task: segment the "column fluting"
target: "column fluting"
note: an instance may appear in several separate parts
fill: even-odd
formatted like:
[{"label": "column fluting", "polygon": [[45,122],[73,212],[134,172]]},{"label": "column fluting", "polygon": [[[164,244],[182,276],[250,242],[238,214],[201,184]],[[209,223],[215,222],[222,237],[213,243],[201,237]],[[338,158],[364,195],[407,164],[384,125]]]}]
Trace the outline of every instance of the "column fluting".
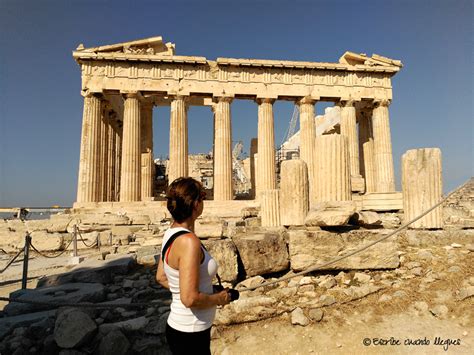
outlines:
[{"label": "column fluting", "polygon": [[273,99],[258,99],[258,106],[258,170],[257,174],[258,178],[258,188],[259,192],[276,188],[276,176],[275,153],[274,132]]},{"label": "column fluting", "polygon": [[372,115],[372,125],[374,141],[374,154],[375,170],[376,192],[394,192],[395,188],[394,167],[393,162],[391,136],[390,130],[388,106],[389,106],[389,100],[382,100],[377,102],[376,102]]},{"label": "column fluting", "polygon": [[347,137],[349,154],[350,166],[350,170],[351,176],[360,176],[359,159],[359,149],[358,142],[357,129],[356,110],[354,106],[355,102],[351,100],[350,100],[340,102],[341,112],[341,120],[340,127],[341,135]]},{"label": "column fluting", "polygon": [[316,133],[315,132],[315,100],[306,97],[298,101],[300,117],[300,159],[305,162],[308,170],[309,193],[311,204],[315,201],[313,189],[315,184],[314,180],[315,146]]},{"label": "column fluting", "polygon": [[115,112],[109,112],[109,118],[107,147],[107,168],[106,172],[107,176],[106,181],[107,181],[106,188],[106,194],[105,201],[114,201],[115,170],[116,163],[115,159],[116,151],[115,153],[116,145],[115,141],[116,137],[116,116]]},{"label": "column fluting", "polygon": [[215,106],[214,111],[214,200],[224,201],[225,200],[233,200],[232,166],[232,141],[231,118],[231,113],[230,106],[233,98],[223,97],[219,97]]},{"label": "column fluting", "polygon": [[188,135],[187,112],[185,97],[181,96],[177,96],[172,101],[171,106],[170,129],[170,143],[168,169],[168,183],[171,184],[176,178],[188,176]]},{"label": "column fluting", "polygon": [[100,149],[99,145],[100,141],[101,100],[100,98],[92,94],[87,94],[84,98],[83,120],[82,124],[81,145],[78,181],[77,202],[97,202],[99,184],[98,183],[99,167]]},{"label": "column fluting", "polygon": [[140,104],[137,92],[125,95],[124,110],[123,137],[122,142],[121,184],[120,198],[120,202],[141,201],[141,144]]},{"label": "column fluting", "polygon": [[154,185],[153,187],[155,168],[153,157],[153,103],[143,103],[141,106],[141,132],[142,136],[141,143],[141,200],[151,200],[154,195]]},{"label": "column fluting", "polygon": [[360,163],[360,174],[365,178],[365,193],[371,193],[376,191],[375,176],[375,168],[373,146],[372,122],[370,110],[359,113],[359,141]]}]

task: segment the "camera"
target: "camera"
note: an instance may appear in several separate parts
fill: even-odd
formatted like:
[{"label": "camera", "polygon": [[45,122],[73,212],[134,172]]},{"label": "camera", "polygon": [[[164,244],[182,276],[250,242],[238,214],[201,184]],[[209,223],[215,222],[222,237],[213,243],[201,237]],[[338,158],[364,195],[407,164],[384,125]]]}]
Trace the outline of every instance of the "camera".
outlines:
[{"label": "camera", "polygon": [[[239,291],[235,289],[229,289],[228,292],[230,296],[231,300],[231,302],[239,299],[240,295]],[[213,285],[213,292],[215,293],[220,292],[224,290],[224,287],[220,285]]]}]

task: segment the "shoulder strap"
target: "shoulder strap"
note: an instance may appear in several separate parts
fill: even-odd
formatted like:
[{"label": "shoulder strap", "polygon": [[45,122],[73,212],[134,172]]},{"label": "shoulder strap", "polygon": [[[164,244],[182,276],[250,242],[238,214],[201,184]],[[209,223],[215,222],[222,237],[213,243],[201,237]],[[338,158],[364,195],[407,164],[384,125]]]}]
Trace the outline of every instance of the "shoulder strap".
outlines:
[{"label": "shoulder strap", "polygon": [[187,234],[190,232],[187,230],[182,230],[173,234],[168,240],[162,249],[161,258],[164,263],[164,257],[165,259],[166,252],[177,237],[181,236],[182,235]]}]

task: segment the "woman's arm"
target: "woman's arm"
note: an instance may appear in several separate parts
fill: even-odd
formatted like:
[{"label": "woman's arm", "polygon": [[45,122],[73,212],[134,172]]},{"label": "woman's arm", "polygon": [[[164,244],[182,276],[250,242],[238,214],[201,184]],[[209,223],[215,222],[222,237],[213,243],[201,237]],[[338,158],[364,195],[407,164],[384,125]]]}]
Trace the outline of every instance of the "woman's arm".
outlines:
[{"label": "woman's arm", "polygon": [[164,271],[164,268],[162,260],[160,255],[160,257],[156,275],[156,281],[162,286],[167,289],[169,289],[169,287],[168,280]]},{"label": "woman's arm", "polygon": [[212,294],[206,294],[199,291],[199,273],[201,254],[201,243],[197,237],[188,237],[186,238],[179,238],[179,248],[180,252],[178,257],[179,271],[180,293],[181,301],[186,307],[191,308],[203,309],[218,305],[224,305],[230,303],[230,297],[227,291],[227,289],[218,293]]}]

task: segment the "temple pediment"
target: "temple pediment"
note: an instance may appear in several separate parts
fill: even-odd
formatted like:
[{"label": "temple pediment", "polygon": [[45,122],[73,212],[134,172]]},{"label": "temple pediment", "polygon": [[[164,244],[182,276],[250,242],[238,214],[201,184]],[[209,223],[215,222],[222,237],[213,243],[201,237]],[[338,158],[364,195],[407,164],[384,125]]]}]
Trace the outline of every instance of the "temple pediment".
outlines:
[{"label": "temple pediment", "polygon": [[353,66],[357,65],[376,66],[392,66],[403,67],[401,60],[396,60],[375,54],[370,57],[363,53],[359,54],[350,51],[346,51],[339,59],[339,63],[344,64],[353,65]]},{"label": "temple pediment", "polygon": [[175,44],[170,42],[164,43],[161,35],[156,37],[153,37],[139,40],[95,47],[85,48],[83,44],[80,44],[75,50],[79,52],[94,53],[118,53],[131,54],[148,55],[173,56],[175,51]]}]

